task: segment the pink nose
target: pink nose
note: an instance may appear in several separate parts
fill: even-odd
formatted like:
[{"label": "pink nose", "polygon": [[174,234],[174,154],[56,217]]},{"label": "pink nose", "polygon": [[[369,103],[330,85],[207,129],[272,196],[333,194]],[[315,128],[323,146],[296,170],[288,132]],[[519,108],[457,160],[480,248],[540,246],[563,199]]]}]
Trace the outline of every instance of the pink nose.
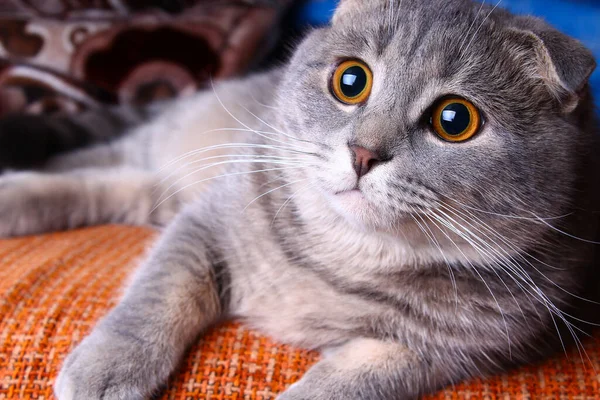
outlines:
[{"label": "pink nose", "polygon": [[383,161],[379,155],[372,151],[360,146],[349,146],[352,152],[354,157],[354,163],[353,165],[357,175],[360,178],[367,174],[378,162]]}]

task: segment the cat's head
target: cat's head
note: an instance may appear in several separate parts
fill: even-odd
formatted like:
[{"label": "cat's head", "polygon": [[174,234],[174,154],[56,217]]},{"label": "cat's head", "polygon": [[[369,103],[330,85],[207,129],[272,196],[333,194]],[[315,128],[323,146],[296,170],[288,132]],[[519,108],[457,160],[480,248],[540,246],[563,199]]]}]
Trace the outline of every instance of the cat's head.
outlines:
[{"label": "cat's head", "polygon": [[466,0],[423,1],[417,0],[342,0],[330,27],[315,31],[300,45],[285,75],[278,96],[286,130],[299,138],[319,144],[318,166],[307,170],[308,177],[339,213],[363,226],[381,229],[394,229],[423,210],[430,210],[447,219],[460,209],[464,213],[482,210],[487,213],[477,214],[483,220],[494,214],[549,217],[563,213],[571,198],[578,167],[578,153],[589,136],[578,125],[576,116],[587,99],[587,81],[595,66],[591,53],[578,42],[553,29],[539,19],[514,16],[501,9]]}]

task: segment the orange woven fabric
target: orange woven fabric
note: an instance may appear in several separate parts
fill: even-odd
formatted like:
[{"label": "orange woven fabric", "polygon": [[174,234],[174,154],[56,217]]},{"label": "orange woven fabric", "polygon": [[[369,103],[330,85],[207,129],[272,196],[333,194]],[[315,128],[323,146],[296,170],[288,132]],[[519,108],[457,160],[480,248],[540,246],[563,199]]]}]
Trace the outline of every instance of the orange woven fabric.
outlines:
[{"label": "orange woven fabric", "polygon": [[[66,355],[91,330],[94,325],[119,299],[120,289],[155,234],[148,229],[108,226],[37,237],[0,241],[0,399],[51,399],[53,382]],[[216,400],[253,399],[274,399],[276,394],[298,379],[318,358],[317,354],[278,344],[269,339],[235,324],[226,324],[212,330],[193,348],[165,391],[163,400],[206,399]],[[572,351],[568,357],[558,357],[538,366],[524,368],[502,376],[461,384],[428,398],[430,400],[461,399],[558,399],[587,400],[600,399],[600,377],[588,363],[584,365],[578,353]],[[587,352],[596,370],[600,371],[600,339],[588,339],[586,343]]]}]

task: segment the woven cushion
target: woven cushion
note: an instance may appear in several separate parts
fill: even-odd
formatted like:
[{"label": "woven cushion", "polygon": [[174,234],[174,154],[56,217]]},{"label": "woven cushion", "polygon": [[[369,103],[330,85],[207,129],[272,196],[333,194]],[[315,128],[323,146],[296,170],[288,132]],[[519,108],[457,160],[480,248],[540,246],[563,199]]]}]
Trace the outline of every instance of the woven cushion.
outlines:
[{"label": "woven cushion", "polygon": [[[98,319],[117,303],[122,286],[155,235],[152,231],[140,228],[108,226],[37,237],[0,241],[0,399],[52,399],[52,384],[66,355],[91,330]],[[193,347],[165,390],[164,399],[271,399],[301,376],[318,358],[318,354],[282,345],[236,324],[225,324],[210,331]],[[594,370],[600,371],[600,340],[588,339],[585,343],[592,365],[582,362],[577,351],[571,351],[568,358],[564,356],[552,359],[540,366],[527,367],[502,376],[461,384],[435,395],[431,399],[562,399],[585,400],[600,399],[600,377]]]}]

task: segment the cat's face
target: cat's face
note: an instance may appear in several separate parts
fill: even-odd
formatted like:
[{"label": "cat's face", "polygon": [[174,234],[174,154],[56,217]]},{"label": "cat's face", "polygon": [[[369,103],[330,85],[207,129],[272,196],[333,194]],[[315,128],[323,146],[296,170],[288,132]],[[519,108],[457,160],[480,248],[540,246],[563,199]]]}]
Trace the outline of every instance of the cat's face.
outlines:
[{"label": "cat's face", "polygon": [[[561,65],[545,65],[533,35],[529,36],[510,13],[464,0],[432,1],[343,0],[332,27],[315,32],[299,47],[280,90],[280,107],[285,110],[285,128],[293,134],[320,145],[318,167],[307,170],[308,177],[339,213],[362,226],[390,230],[396,229],[425,208],[447,217],[458,209],[467,212],[473,208],[501,214],[548,217],[559,215],[569,200],[576,173],[578,147],[583,139],[580,131],[569,119],[570,110],[564,99],[569,98],[566,81],[585,83],[585,71],[580,78],[567,76],[553,87],[551,81]],[[353,167],[354,153],[350,146],[359,146],[376,152],[380,158],[360,180]],[[356,64],[342,64],[350,59]],[[563,95],[562,104],[556,99]],[[499,222],[490,218],[490,224]]]}]

